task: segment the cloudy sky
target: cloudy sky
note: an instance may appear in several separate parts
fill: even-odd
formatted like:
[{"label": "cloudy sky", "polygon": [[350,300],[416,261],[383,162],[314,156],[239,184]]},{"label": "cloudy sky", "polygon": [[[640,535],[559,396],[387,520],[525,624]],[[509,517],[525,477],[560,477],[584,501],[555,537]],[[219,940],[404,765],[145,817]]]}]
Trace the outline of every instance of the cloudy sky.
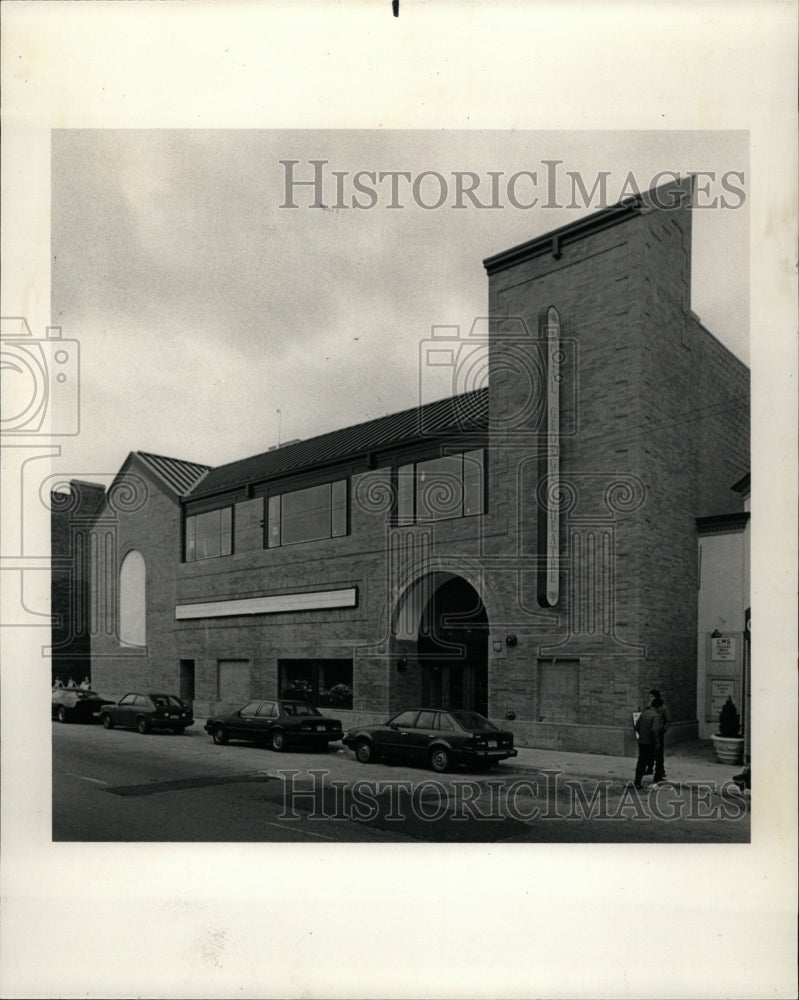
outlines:
[{"label": "cloudy sky", "polygon": [[[598,204],[571,206],[569,171],[578,173],[589,192],[600,172],[606,172],[609,203],[635,185],[644,191],[660,171],[713,173],[706,200],[725,194],[729,206],[694,211],[693,309],[726,346],[748,362],[748,204],[721,186],[721,175],[744,174],[730,179],[730,186],[747,189],[747,143],[743,133],[717,132],[312,131],[72,130],[52,132],[52,322],[81,343],[81,434],[64,442],[57,472],[86,477],[114,474],[130,450],[144,450],[216,465],[262,451],[281,440],[304,438],[414,405],[419,399],[419,344],[436,324],[468,326],[487,309],[486,257],[590,213]],[[313,178],[312,160],[328,161],[323,169],[325,209],[313,208],[313,188],[295,187],[287,199],[285,160],[296,160],[295,180]],[[458,210],[454,171],[470,171],[478,176],[477,202],[491,205],[491,172],[497,175],[499,208],[478,209],[465,195]],[[374,199],[353,187],[357,172],[406,171],[392,199],[391,179],[374,182],[377,203],[372,208],[352,208],[353,196],[365,205]],[[518,171],[536,172],[537,184],[522,174],[513,192],[518,207],[540,197],[534,208],[514,207],[507,180]],[[425,386],[426,396],[447,394],[447,385]]]}]

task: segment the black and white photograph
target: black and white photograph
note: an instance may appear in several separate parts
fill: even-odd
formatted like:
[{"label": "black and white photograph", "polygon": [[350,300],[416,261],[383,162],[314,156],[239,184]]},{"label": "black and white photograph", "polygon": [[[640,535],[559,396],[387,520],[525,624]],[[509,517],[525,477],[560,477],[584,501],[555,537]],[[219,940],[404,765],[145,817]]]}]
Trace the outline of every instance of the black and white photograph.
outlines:
[{"label": "black and white photograph", "polygon": [[[103,729],[54,728],[53,835],[55,840],[730,841],[749,841],[749,448],[747,143],[744,135],[313,131],[241,132],[70,130],[52,133],[52,312],[62,329],[81,330],[80,431],[62,450],[71,463],[51,483],[54,617],[52,672],[57,721],[69,721],[61,692],[74,687]],[[719,743],[721,709],[735,715]],[[713,248],[727,246],[723,268]]]},{"label": "black and white photograph", "polygon": [[[688,89],[629,116],[612,81],[603,113],[583,116],[574,88],[593,89],[590,67],[600,63],[585,25],[574,32],[584,63],[561,94],[568,67],[543,45],[583,9],[494,7],[497,24],[469,4],[300,4],[164,5],[133,5],[44,4],[38,16],[14,3],[4,62],[14,111],[11,153],[5,154],[4,230],[33,233],[24,250],[5,236],[2,320],[3,630],[4,996],[638,996],[656,974],[658,996],[787,996],[795,989],[795,730],[780,721],[795,710],[795,415],[794,274],[784,269],[796,233],[794,148],[775,144],[768,178],[762,133],[789,119],[779,71],[765,81],[771,113],[749,96],[729,113]],[[56,100],[56,71],[26,54],[25,41],[78,35],[91,21],[104,27],[137,94],[130,108],[120,66],[96,55]],[[473,34],[499,28],[526,27],[545,63],[527,67],[520,38],[509,43],[509,65],[496,68]],[[464,50],[425,69],[426,92],[407,61],[434,48],[428,31],[451,24],[458,6]],[[738,50],[748,33],[743,4],[715,8]],[[769,4],[759,32],[773,44],[796,10]],[[411,82],[380,84],[379,53]],[[274,30],[254,67],[254,28]],[[151,80],[141,54],[148,37],[157,39]],[[662,28],[661,73],[678,36]],[[337,17],[367,33],[355,45]],[[514,85],[544,87],[530,104]],[[24,96],[28,71],[42,106]],[[566,962],[563,934],[581,950]],[[185,49],[168,55],[181,25]]]}]

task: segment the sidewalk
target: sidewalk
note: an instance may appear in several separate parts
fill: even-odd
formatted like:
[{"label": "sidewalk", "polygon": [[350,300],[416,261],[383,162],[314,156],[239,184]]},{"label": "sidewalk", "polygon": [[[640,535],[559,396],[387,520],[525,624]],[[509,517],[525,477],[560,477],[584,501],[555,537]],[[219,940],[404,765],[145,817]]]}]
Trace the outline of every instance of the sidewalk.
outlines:
[{"label": "sidewalk", "polygon": [[[625,783],[632,782],[635,770],[636,758],[518,747],[518,757],[501,762],[500,768],[503,772],[533,773],[545,770],[559,770],[567,777],[604,778]],[[668,781],[684,785],[713,782],[720,786],[731,780],[734,775],[742,772],[742,765],[728,765],[717,762],[711,741],[694,740],[678,743],[666,748],[665,764]],[[652,780],[648,776],[644,781],[645,787]]]}]

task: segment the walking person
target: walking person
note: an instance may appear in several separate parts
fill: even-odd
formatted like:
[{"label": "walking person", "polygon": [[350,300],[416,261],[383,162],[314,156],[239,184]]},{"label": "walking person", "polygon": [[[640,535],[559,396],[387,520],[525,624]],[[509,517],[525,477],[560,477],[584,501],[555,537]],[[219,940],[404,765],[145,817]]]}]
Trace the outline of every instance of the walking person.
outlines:
[{"label": "walking person", "polygon": [[635,728],[638,735],[638,759],[636,765],[634,784],[637,789],[642,789],[642,778],[648,767],[656,766],[657,755],[661,752],[660,733],[660,716],[653,704],[654,699],[650,697],[650,701],[635,723]]},{"label": "walking person", "polygon": [[660,729],[659,750],[655,756],[654,767],[654,782],[665,780],[666,776],[664,759],[665,747],[665,735],[671,723],[670,715],[658,689],[651,689],[650,694],[650,704],[658,712],[660,723]]}]

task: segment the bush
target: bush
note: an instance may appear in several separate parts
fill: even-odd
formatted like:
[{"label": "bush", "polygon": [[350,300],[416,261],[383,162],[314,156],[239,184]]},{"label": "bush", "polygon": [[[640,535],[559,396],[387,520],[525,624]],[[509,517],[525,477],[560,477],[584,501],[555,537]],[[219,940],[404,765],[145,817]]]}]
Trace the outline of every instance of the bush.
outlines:
[{"label": "bush", "polygon": [[302,700],[312,702],[313,698],[313,689],[311,684],[306,680],[296,680],[289,683],[282,692],[281,698]]},{"label": "bush", "polygon": [[740,717],[737,709],[730,696],[728,697],[721,710],[719,717],[719,735],[728,738],[735,738],[739,737],[740,731]]},{"label": "bush", "polygon": [[348,685],[344,683],[337,683],[326,690],[320,691],[320,705],[327,707],[352,708],[352,688]]}]

